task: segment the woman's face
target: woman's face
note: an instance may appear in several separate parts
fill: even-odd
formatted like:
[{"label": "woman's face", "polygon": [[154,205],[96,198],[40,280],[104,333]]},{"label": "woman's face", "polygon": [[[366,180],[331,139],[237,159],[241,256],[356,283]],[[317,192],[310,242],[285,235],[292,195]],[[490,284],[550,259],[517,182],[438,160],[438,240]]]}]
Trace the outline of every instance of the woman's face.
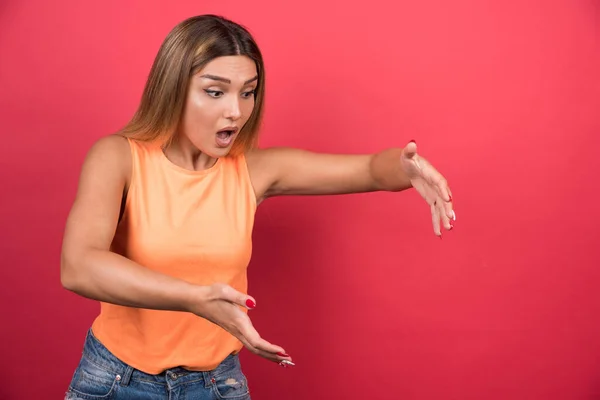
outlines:
[{"label": "woman's face", "polygon": [[189,88],[182,121],[182,132],[191,143],[203,153],[214,158],[224,157],[228,154],[239,132],[249,118],[253,110],[255,102],[254,94],[257,86],[258,75],[254,61],[245,56],[226,56],[217,58],[208,63],[204,68],[192,77]]}]

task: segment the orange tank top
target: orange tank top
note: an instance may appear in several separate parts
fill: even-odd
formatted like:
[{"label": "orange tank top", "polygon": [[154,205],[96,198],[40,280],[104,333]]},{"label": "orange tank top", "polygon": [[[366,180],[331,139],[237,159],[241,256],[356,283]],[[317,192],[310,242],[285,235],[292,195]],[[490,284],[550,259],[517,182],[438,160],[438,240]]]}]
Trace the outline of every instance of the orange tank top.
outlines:
[{"label": "orange tank top", "polygon": [[[167,159],[160,146],[129,140],[132,158],[132,174],[123,215],[118,225],[111,250],[128,258],[147,268],[200,285],[208,285],[218,282],[228,284],[240,292],[247,293],[247,266],[250,260],[252,249],[251,237],[256,209],[256,197],[249,177],[245,156],[220,158],[212,168],[200,171],[190,171],[176,165]],[[93,334],[119,359],[137,369],[150,374],[158,374],[166,369],[179,366],[196,371],[205,371],[213,369],[230,354],[239,352],[243,346],[239,340],[216,325],[191,313],[134,308],[101,302],[101,312],[92,325]]]}]

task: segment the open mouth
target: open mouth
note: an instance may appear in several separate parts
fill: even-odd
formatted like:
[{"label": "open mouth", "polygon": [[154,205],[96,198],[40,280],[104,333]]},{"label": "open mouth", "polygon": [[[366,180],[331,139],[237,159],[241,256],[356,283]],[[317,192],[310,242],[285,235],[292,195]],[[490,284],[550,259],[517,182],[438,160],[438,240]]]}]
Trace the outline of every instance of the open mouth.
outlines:
[{"label": "open mouth", "polygon": [[218,146],[221,147],[227,147],[232,143],[236,133],[238,129],[235,127],[231,127],[233,128],[226,128],[218,131],[216,135],[216,141]]}]

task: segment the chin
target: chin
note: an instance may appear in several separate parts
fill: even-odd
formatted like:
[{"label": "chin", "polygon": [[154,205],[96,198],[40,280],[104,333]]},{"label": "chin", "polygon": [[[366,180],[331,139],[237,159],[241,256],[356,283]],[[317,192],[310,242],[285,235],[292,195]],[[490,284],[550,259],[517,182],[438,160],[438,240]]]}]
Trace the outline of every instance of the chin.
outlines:
[{"label": "chin", "polygon": [[194,143],[194,146],[202,153],[212,158],[219,158],[227,156],[230,153],[233,146],[233,143],[226,147],[221,147],[215,144],[205,144],[207,143],[202,144],[198,143],[198,144]]},{"label": "chin", "polygon": [[224,157],[230,154],[231,150],[232,150],[232,146],[226,147],[227,148],[216,147],[215,145],[214,149],[211,149],[211,152],[207,154],[214,158],[217,158]]}]

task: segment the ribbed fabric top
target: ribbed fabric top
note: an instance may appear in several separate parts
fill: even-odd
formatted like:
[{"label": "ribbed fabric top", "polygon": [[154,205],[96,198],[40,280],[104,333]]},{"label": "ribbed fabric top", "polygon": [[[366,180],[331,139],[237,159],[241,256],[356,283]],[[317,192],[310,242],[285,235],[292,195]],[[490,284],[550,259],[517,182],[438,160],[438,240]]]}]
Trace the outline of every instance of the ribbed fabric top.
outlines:
[{"label": "ribbed fabric top", "polygon": [[[200,171],[191,171],[180,167],[168,160],[159,146],[129,139],[132,158],[132,175],[123,216],[116,231],[111,250],[124,256],[147,268],[200,285],[209,285],[216,282],[225,283],[242,292],[247,293],[247,266],[250,260],[252,249],[251,237],[256,209],[256,201],[244,156],[220,158],[213,167]],[[196,371],[211,370],[230,354],[239,352],[243,346],[237,339],[215,324],[190,313],[132,308],[101,302],[101,312],[92,325],[95,336],[119,359],[137,369],[150,374],[158,374],[166,369],[179,366]]]}]

